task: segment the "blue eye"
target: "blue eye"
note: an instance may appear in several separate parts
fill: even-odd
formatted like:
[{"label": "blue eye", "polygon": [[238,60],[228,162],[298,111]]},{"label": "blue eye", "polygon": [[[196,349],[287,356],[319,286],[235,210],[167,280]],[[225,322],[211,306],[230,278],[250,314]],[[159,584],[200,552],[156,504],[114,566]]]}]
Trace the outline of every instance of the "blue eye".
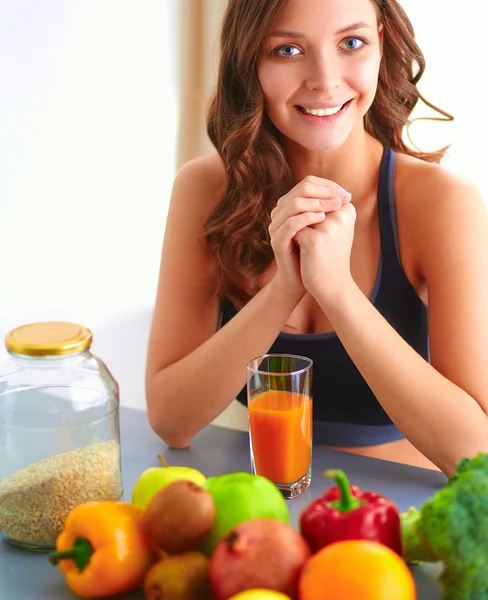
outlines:
[{"label": "blue eye", "polygon": [[289,57],[296,56],[300,51],[296,46],[288,45],[283,45],[273,50],[272,54],[275,56],[285,57]]},{"label": "blue eye", "polygon": [[347,50],[353,51],[358,50],[366,44],[365,40],[361,38],[353,37],[349,38],[348,38],[343,42]]}]

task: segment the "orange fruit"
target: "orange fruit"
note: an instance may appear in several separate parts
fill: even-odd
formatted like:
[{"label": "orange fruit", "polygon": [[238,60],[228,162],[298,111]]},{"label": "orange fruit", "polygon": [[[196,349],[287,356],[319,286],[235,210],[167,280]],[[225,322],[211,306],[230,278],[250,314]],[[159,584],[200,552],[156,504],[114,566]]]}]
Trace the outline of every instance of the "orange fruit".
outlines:
[{"label": "orange fruit", "polygon": [[405,561],[389,548],[377,542],[366,540],[347,540],[334,543],[322,549],[307,560],[302,570],[299,581],[299,600],[416,600],[416,591],[414,579]]}]

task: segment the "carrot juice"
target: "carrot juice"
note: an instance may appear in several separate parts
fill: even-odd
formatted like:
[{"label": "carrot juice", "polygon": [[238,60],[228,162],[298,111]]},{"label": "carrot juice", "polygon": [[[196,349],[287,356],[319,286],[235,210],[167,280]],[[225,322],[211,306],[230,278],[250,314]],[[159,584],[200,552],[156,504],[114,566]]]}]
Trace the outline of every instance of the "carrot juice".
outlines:
[{"label": "carrot juice", "polygon": [[256,473],[265,477],[273,482],[286,484],[296,482],[306,475],[311,461],[312,431],[312,397],[303,394],[286,391],[271,390],[263,392],[253,397],[249,404],[250,433],[252,449]]}]

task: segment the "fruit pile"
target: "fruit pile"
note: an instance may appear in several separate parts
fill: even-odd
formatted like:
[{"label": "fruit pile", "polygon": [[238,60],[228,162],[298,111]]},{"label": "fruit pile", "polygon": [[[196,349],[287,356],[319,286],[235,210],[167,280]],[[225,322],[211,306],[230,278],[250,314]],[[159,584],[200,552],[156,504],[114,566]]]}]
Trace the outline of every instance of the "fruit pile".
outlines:
[{"label": "fruit pile", "polygon": [[355,486],[351,486],[341,471],[326,471],[327,476],[335,479],[336,485],[308,505],[301,514],[299,533],[291,526],[287,505],[277,487],[264,477],[239,472],[206,478],[202,473],[185,467],[166,467],[148,469],[141,475],[133,490],[131,503],[87,503],[76,508],[70,514],[50,560],[61,568],[71,589],[81,597],[92,598],[113,595],[141,587],[147,600],[346,600],[416,600],[415,585],[411,573],[401,555],[401,530],[398,510],[392,502],[374,492],[363,492]]},{"label": "fruit pile", "polygon": [[[202,487],[186,480],[174,481],[157,492],[149,502],[145,510],[144,520],[146,528],[156,546],[169,555],[152,568],[146,578],[144,587],[147,600],[182,598],[213,598],[217,600],[228,600],[240,592],[260,587],[282,592],[292,598],[296,593],[296,584],[301,568],[311,553],[303,537],[290,526],[287,505],[278,489],[267,479],[247,473],[234,473],[209,478]],[[186,595],[174,596],[175,579],[169,571],[179,571],[178,587],[187,586]]]}]

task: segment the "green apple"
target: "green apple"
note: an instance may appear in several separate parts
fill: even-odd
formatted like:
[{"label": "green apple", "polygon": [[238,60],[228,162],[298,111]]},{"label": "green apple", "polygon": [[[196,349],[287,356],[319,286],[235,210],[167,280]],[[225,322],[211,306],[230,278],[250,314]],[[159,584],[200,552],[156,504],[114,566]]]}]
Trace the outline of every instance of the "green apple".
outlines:
[{"label": "green apple", "polygon": [[237,472],[208,478],[203,486],[212,495],[216,508],[216,514],[213,526],[202,543],[201,550],[209,557],[218,543],[232,528],[245,521],[256,518],[274,518],[289,524],[290,518],[286,502],[278,488],[267,478],[245,472]]},{"label": "green apple", "polygon": [[185,466],[168,466],[159,454],[159,457],[164,466],[158,467],[152,467],[143,472],[137,480],[133,488],[131,502],[135,505],[145,508],[152,497],[161,489],[171,482],[177,480],[189,480],[202,487],[206,481],[206,477],[199,471],[193,468]]}]

